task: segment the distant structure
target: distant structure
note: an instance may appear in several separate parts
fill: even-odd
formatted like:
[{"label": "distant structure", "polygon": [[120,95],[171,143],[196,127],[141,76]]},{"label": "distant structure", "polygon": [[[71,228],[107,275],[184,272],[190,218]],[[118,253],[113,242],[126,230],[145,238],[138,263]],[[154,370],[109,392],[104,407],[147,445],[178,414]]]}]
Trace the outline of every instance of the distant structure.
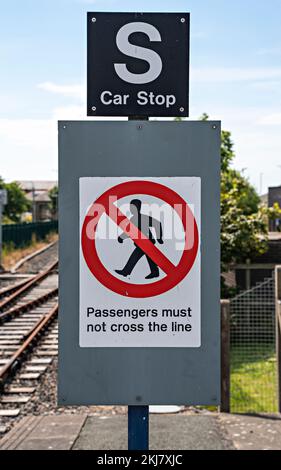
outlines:
[{"label": "distant structure", "polygon": [[[268,207],[273,207],[275,203],[278,203],[281,209],[281,186],[277,186],[279,187],[270,187],[268,193]],[[269,230],[272,232],[281,231],[281,218],[270,221],[270,225]]]},{"label": "distant structure", "polygon": [[[257,285],[257,283],[262,282],[267,278],[271,278],[275,270],[276,266],[281,264],[281,219],[269,220],[268,249],[266,253],[247,260],[243,263],[238,264],[232,268],[230,272],[224,275],[226,283],[229,287],[237,287],[241,290],[247,290]],[[260,198],[263,205],[267,207],[273,207],[277,202],[281,208],[281,186],[276,187],[270,187],[267,194],[262,195]]]},{"label": "distant structure", "polygon": [[27,198],[31,201],[32,205],[32,218],[33,222],[37,222],[57,219],[57,209],[54,214],[51,210],[51,200],[49,196],[49,191],[58,185],[57,181],[46,181],[16,181],[25,193]]}]

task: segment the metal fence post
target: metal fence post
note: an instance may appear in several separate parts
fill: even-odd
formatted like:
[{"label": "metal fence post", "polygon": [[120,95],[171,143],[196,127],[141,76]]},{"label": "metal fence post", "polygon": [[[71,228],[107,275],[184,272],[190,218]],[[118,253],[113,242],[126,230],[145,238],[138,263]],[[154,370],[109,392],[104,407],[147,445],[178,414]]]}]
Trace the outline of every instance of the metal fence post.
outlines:
[{"label": "metal fence post", "polygon": [[276,301],[276,347],[277,369],[277,373],[278,395],[278,410],[281,414],[281,266],[277,266],[275,270],[275,279],[276,287],[275,291]]},{"label": "metal fence post", "polygon": [[227,300],[222,300],[221,303],[221,401],[220,412],[230,413],[230,302]]}]

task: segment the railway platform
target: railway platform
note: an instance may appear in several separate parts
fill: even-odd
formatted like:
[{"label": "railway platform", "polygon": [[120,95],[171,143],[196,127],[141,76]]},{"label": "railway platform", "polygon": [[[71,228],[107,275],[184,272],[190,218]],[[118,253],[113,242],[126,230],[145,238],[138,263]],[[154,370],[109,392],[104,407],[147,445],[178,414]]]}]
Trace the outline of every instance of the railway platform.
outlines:
[{"label": "railway platform", "polygon": [[[178,414],[172,415],[150,415],[150,450],[272,450],[281,450],[281,416],[249,416],[208,413],[207,414],[195,415]],[[53,415],[24,417],[13,429],[0,440],[0,450],[127,450],[127,415],[109,416],[94,416],[90,414],[64,414],[62,415]]]}]

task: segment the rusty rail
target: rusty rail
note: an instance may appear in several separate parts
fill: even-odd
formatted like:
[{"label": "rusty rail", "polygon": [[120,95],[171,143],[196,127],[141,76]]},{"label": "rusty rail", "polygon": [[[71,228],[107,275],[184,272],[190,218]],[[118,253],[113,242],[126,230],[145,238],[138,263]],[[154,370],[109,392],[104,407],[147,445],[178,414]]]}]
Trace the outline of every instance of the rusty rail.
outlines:
[{"label": "rusty rail", "polygon": [[16,307],[14,307],[0,314],[0,325],[1,323],[9,318],[11,318],[16,315],[29,310],[41,304],[42,303],[58,294],[58,288],[55,288],[51,290],[33,300],[30,301],[20,306]]},{"label": "rusty rail", "polygon": [[57,316],[58,310],[58,302],[50,311],[47,315],[43,316],[37,323],[30,331],[27,337],[23,343],[13,355],[6,365],[0,369],[0,387],[3,387],[4,381],[12,374],[26,354],[34,347],[34,341],[40,339],[41,335],[45,329],[53,319]]},{"label": "rusty rail", "polygon": [[22,286],[7,298],[3,300],[0,304],[0,310],[1,310],[9,305],[12,301],[16,300],[19,296],[26,292],[32,287],[49,275],[49,273],[57,267],[59,261],[55,261],[48,269],[40,273],[30,280],[24,285]]},{"label": "rusty rail", "polygon": [[35,274],[34,276],[30,277],[19,282],[12,286],[7,286],[7,287],[0,290],[0,298],[1,298],[10,293],[12,293],[25,285],[35,278]]}]

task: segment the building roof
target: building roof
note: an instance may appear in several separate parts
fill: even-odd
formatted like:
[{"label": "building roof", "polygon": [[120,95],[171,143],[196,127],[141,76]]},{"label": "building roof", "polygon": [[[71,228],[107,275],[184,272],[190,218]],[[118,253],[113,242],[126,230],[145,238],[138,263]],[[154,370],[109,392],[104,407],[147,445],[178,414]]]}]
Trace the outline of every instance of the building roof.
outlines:
[{"label": "building roof", "polygon": [[47,191],[43,192],[43,191],[39,192],[29,192],[26,194],[26,198],[30,201],[39,202],[44,202],[49,203],[51,200]]},{"label": "building roof", "polygon": [[38,180],[32,181],[19,180],[17,182],[21,188],[23,190],[27,192],[37,191],[49,191],[58,184],[57,181]]},{"label": "building roof", "polygon": [[276,231],[278,232],[269,232],[269,241],[281,241],[281,232],[280,232]]}]

